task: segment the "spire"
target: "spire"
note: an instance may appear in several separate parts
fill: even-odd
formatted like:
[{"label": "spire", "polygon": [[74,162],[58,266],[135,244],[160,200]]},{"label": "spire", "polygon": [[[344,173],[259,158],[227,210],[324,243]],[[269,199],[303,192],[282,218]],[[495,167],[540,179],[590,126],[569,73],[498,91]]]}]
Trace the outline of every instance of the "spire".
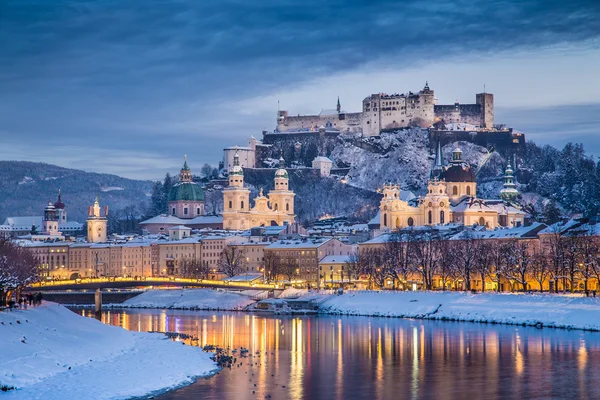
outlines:
[{"label": "spire", "polygon": [[99,200],[98,193],[97,193],[94,204],[94,206],[98,206],[99,208]]},{"label": "spire", "polygon": [[236,152],[234,156],[233,165],[235,166],[239,166],[239,156],[237,151],[237,147],[236,150]]},{"label": "spire", "polygon": [[279,163],[279,168],[281,168],[281,169],[285,168],[285,161],[283,157],[284,156],[280,156]]},{"label": "spire", "polygon": [[425,91],[429,91],[430,89],[428,85],[428,81],[427,80],[423,90]]},{"label": "spire", "polygon": [[185,153],[184,158],[184,164],[182,170],[187,171],[189,171],[190,170],[187,163],[187,156]]},{"label": "spire", "polygon": [[341,111],[341,106],[339,97],[338,95],[337,106],[337,112],[340,113]]},{"label": "spire", "polygon": [[441,146],[441,142],[438,138],[437,145],[435,160],[435,167],[437,168],[441,168],[443,160]]},{"label": "spire", "polygon": [[435,180],[439,179],[440,176],[443,168],[442,161],[441,141],[438,138],[437,144],[434,165],[431,171],[430,178],[430,179]]}]

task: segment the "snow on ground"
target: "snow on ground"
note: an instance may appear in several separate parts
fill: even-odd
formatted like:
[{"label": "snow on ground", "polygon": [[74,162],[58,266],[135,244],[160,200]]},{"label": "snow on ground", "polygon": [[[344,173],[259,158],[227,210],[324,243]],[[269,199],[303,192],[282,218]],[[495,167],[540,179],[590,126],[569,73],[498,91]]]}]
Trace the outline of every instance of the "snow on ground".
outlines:
[{"label": "snow on ground", "polygon": [[492,293],[474,294],[458,292],[400,292],[348,291],[340,296],[332,296],[321,303],[320,312],[330,314],[385,316],[481,322],[536,325],[540,323],[544,326],[567,328],[600,330],[600,298],[588,298],[576,296],[567,296],[544,294],[504,294]]},{"label": "snow on ground", "polygon": [[208,289],[178,289],[176,290],[149,290],[121,304],[112,305],[113,307],[134,308],[160,308],[183,309],[222,310],[242,310],[249,305],[255,302],[251,297],[241,294],[230,292],[219,291]]},{"label": "snow on ground", "polygon": [[59,305],[45,302],[42,306],[11,312],[0,312],[0,383],[18,388],[2,394],[2,398],[11,399],[123,399],[162,391],[193,382],[196,377],[208,375],[216,371],[216,366],[200,348],[188,346],[172,341],[162,334],[130,332],[118,327],[108,326],[94,319],[79,316]]}]

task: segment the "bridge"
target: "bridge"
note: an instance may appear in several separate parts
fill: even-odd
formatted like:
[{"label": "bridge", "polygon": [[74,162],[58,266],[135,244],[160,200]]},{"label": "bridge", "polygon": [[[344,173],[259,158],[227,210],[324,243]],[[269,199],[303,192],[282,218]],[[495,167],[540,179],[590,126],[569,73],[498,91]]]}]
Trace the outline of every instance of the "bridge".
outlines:
[{"label": "bridge", "polygon": [[223,288],[237,290],[269,290],[282,289],[281,285],[276,284],[256,283],[244,281],[231,281],[183,278],[163,277],[141,277],[137,278],[123,277],[104,277],[100,278],[86,278],[71,280],[62,280],[42,281],[31,284],[29,289],[34,290],[50,291],[55,290],[62,291],[69,290],[73,290],[120,289],[151,287],[187,287],[210,288]]}]

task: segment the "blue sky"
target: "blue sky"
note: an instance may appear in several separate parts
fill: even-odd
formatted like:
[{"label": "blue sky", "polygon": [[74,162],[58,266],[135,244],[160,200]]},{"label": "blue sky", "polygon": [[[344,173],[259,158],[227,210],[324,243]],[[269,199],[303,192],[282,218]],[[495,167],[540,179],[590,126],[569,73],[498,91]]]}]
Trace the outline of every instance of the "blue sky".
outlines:
[{"label": "blue sky", "polygon": [[525,132],[532,141],[560,146],[569,141],[583,142],[590,153],[600,155],[600,71],[600,1],[517,0],[513,1],[320,1],[262,0],[250,1],[178,0],[2,0],[0,10],[0,159],[42,161],[91,171],[113,173],[126,177],[156,179],[179,168],[185,153],[193,170],[206,162],[215,164],[221,159],[223,146],[244,143],[246,137],[274,127],[277,102],[291,113],[317,113],[323,108],[333,108],[339,94],[345,111],[360,111],[361,100],[370,93],[416,91],[428,80],[441,103],[472,102],[484,86],[495,95],[496,119]]}]

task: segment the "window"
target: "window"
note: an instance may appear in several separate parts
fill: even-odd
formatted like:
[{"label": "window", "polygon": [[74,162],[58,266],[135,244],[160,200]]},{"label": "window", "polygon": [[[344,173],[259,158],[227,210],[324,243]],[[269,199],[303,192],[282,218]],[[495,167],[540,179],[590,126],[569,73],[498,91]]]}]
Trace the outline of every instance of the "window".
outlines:
[{"label": "window", "polygon": [[443,210],[441,211],[440,212],[440,224],[444,224],[445,222],[445,214]]},{"label": "window", "polygon": [[431,224],[432,224],[432,211],[430,211],[432,210],[428,211],[428,223]]},{"label": "window", "polygon": [[172,215],[175,215],[176,211],[176,209],[174,208],[172,208]]},{"label": "window", "polygon": [[230,200],[228,205],[230,210],[232,207],[232,201]]},{"label": "window", "polygon": [[466,194],[469,195],[471,195],[471,190],[470,186],[467,186],[466,190]]},{"label": "window", "polygon": [[201,209],[199,208],[197,208],[197,215],[200,215],[201,213]]},{"label": "window", "polygon": [[241,201],[241,209],[244,209],[244,201]]},{"label": "window", "polygon": [[385,228],[386,226],[387,228],[387,214],[384,214],[383,224]]},{"label": "window", "polygon": [[188,209],[186,206],[184,209],[184,215],[187,215],[188,213]]},{"label": "window", "polygon": [[453,195],[458,195],[458,190],[457,186],[454,186],[453,189]]},{"label": "window", "polygon": [[289,205],[290,204],[286,203],[286,211],[289,211]]},{"label": "window", "polygon": [[479,220],[479,225],[481,226],[485,226],[485,219],[482,217],[480,217]]}]

